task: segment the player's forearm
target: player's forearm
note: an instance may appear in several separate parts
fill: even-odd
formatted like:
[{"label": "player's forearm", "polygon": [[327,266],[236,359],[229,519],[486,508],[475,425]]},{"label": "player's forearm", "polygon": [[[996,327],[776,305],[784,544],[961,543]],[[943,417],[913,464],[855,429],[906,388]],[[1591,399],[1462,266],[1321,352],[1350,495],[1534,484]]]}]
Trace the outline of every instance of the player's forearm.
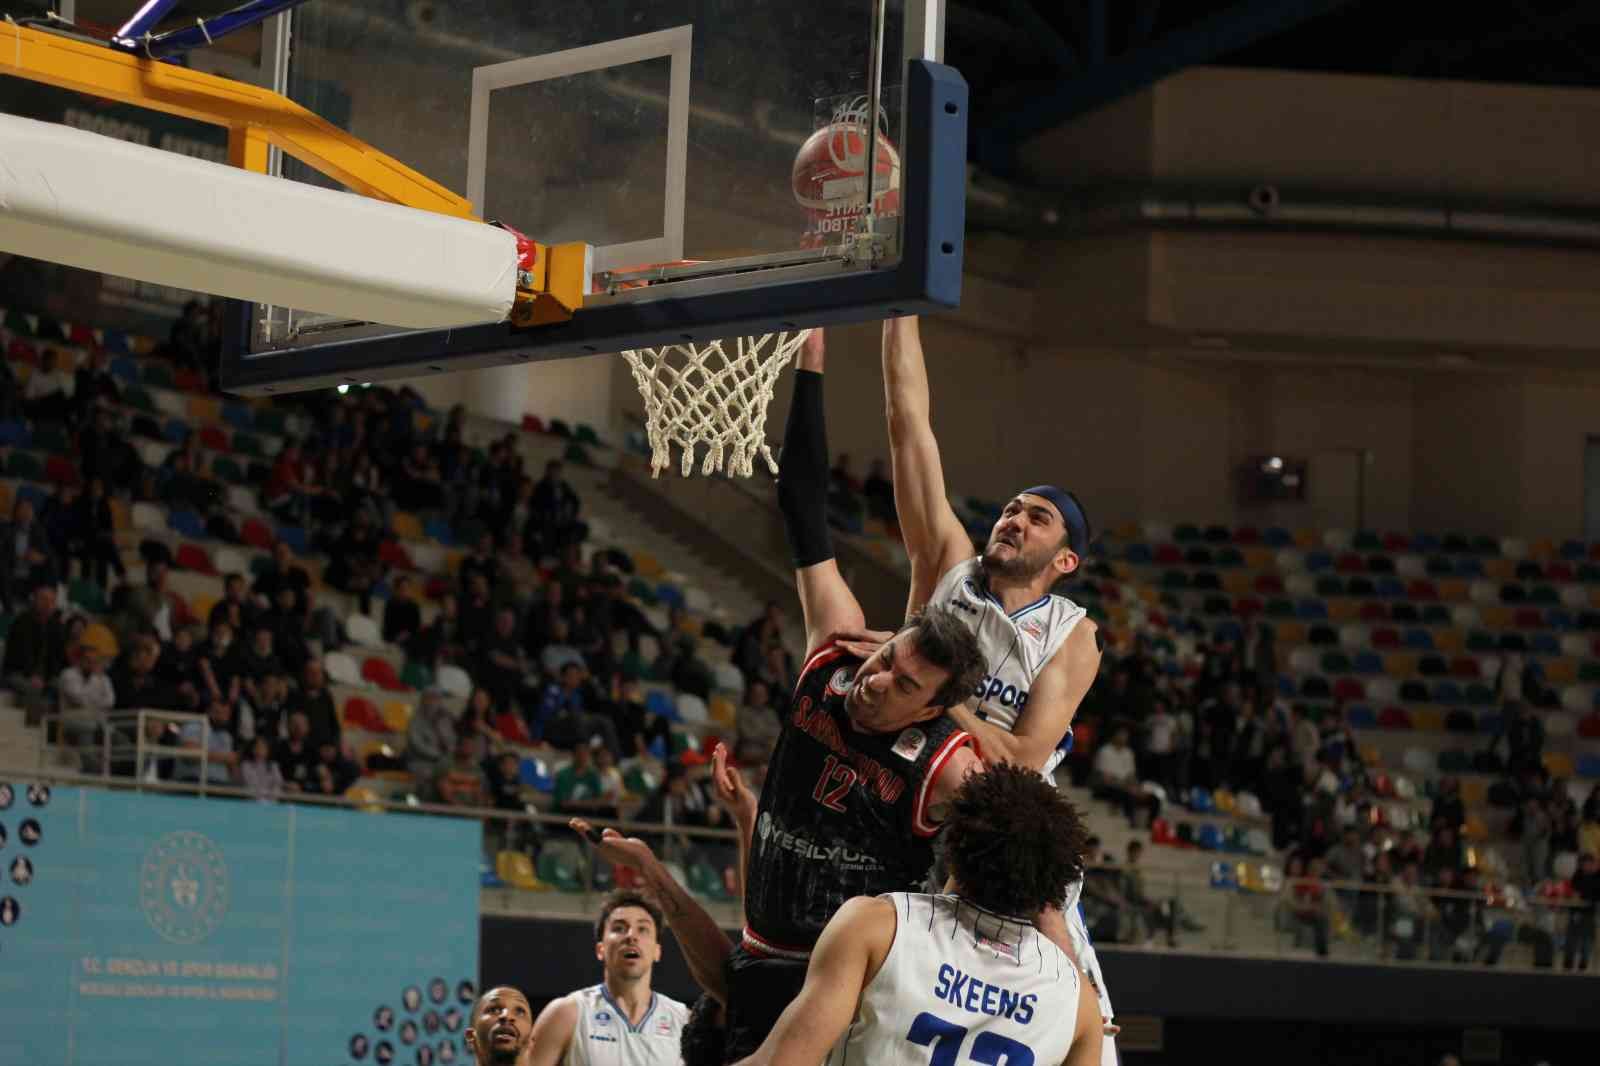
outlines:
[{"label": "player's forearm", "polygon": [[974,737],[985,764],[992,765],[1002,762],[1042,770],[1055,746],[1024,736],[1016,735],[977,717],[967,703],[950,709],[950,714],[960,726]]},{"label": "player's forearm", "polygon": [[639,869],[640,875],[660,903],[662,912],[678,941],[692,976],[700,987],[720,1002],[727,1004],[727,993],[724,962],[732,949],[732,942],[705,910],[670,873],[660,861],[653,857]]},{"label": "player's forearm", "polygon": [[883,327],[882,358],[885,387],[886,411],[889,417],[891,447],[897,443],[897,432],[904,433],[927,425],[930,406],[929,386],[916,316],[885,320]]}]

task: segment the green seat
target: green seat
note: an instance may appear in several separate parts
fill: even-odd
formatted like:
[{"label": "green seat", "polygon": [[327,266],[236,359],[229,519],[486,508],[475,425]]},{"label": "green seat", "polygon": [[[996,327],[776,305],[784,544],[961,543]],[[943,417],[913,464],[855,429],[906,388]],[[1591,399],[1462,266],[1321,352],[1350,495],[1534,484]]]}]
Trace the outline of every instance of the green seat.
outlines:
[{"label": "green seat", "polygon": [[157,408],[153,399],[147,390],[137,385],[128,385],[123,391],[123,400],[126,405],[146,413],[157,413]]},{"label": "green seat", "polygon": [[583,890],[581,868],[574,858],[570,851],[553,843],[543,848],[539,855],[537,865],[537,874],[541,880],[563,891],[578,892]]},{"label": "green seat", "polygon": [[1366,551],[1370,552],[1381,551],[1383,547],[1382,541],[1375,532],[1363,530],[1356,533],[1352,541],[1352,549],[1358,551]]},{"label": "green seat", "polygon": [[1216,564],[1220,566],[1234,567],[1243,565],[1244,561],[1242,554],[1239,550],[1230,546],[1219,548],[1216,554]]},{"label": "green seat", "polygon": [[9,476],[24,480],[38,481],[43,479],[43,466],[33,455],[25,451],[15,450],[9,454],[6,465],[6,472]]},{"label": "green seat", "polygon": [[1344,583],[1342,579],[1336,576],[1326,575],[1316,579],[1315,589],[1318,596],[1325,597],[1341,596],[1344,592]]},{"label": "green seat", "polygon": [[1493,704],[1495,700],[1494,690],[1480,682],[1472,682],[1465,687],[1464,696],[1465,702],[1471,705],[1482,706]]},{"label": "green seat", "polygon": [[1422,623],[1429,625],[1447,625],[1451,623],[1452,617],[1449,608],[1442,604],[1433,603],[1424,606],[1422,612]]},{"label": "green seat", "polygon": [[64,454],[71,450],[71,437],[65,426],[53,422],[37,422],[32,429],[31,446],[38,450],[55,454]]},{"label": "green seat", "polygon": [[253,423],[258,431],[280,436],[285,434],[287,430],[287,414],[279,409],[269,406],[265,406],[255,409]]},{"label": "green seat", "polygon": [[1162,574],[1162,587],[1167,588],[1186,588],[1189,584],[1189,577],[1185,572],[1178,570],[1168,570]]},{"label": "green seat", "polygon": [[1532,587],[1530,594],[1530,600],[1533,604],[1549,606],[1560,604],[1559,594],[1553,586],[1546,584],[1539,584]]},{"label": "green seat", "polygon": [[170,369],[162,363],[153,361],[146,361],[141,368],[141,377],[144,384],[150,387],[169,388],[174,388],[174,378]]},{"label": "green seat", "polygon": [[1323,654],[1321,661],[1323,672],[1331,674],[1341,674],[1350,672],[1352,666],[1350,658],[1341,652],[1331,651]]},{"label": "green seat", "polygon": [[717,902],[727,902],[732,898],[716,870],[706,863],[696,862],[691,864],[686,872],[691,892]]},{"label": "green seat", "polygon": [[574,440],[579,443],[594,446],[602,446],[602,443],[595,429],[588,424],[580,423],[576,429]]},{"label": "green seat", "polygon": [[252,434],[246,433],[236,433],[232,440],[232,448],[237,454],[250,457],[266,457],[260,440]]},{"label": "green seat", "polygon": [[563,454],[566,462],[579,466],[587,467],[592,465],[592,461],[586,449],[580,443],[574,442],[567,446]]},{"label": "green seat", "polygon": [[244,482],[244,473],[233,459],[226,456],[220,456],[212,463],[212,472],[214,476],[229,485],[238,485]]},{"label": "green seat", "polygon": [[1183,543],[1200,540],[1201,536],[1200,530],[1192,524],[1183,524],[1175,527],[1173,534],[1173,540],[1178,543]]},{"label": "green seat", "polygon": [[401,681],[412,689],[420,691],[428,689],[432,684],[434,679],[432,670],[425,664],[407,659],[400,673]]},{"label": "green seat", "polygon": [[68,591],[70,601],[87,612],[97,615],[106,613],[108,609],[103,589],[97,582],[79,578],[70,582]]},{"label": "green seat", "polygon": [[260,555],[253,558],[250,563],[250,569],[253,577],[257,578],[267,570],[273,567],[274,563],[272,557],[265,555]]},{"label": "green seat", "polygon": [[1600,663],[1593,660],[1584,660],[1580,666],[1578,676],[1580,681],[1587,683],[1600,682]]},{"label": "green seat", "polygon": [[1295,614],[1294,603],[1286,599],[1271,599],[1266,603],[1265,612],[1268,617],[1285,618],[1293,618]]},{"label": "green seat", "polygon": [[681,755],[693,747],[692,741],[688,734],[680,730],[671,730],[670,735],[670,743],[671,753],[676,756]]},{"label": "green seat", "polygon": [[655,791],[657,783],[649,773],[637,765],[628,770],[623,779],[625,788],[634,795],[645,796],[649,795]]},{"label": "green seat", "polygon": [[9,631],[15,616],[8,614],[0,613],[0,640],[3,640]]},{"label": "green seat", "polygon": [[1468,632],[1465,643],[1466,650],[1470,652],[1490,652],[1496,650],[1498,646],[1492,634],[1479,630],[1473,630]]},{"label": "green seat", "polygon": [[628,593],[649,607],[658,603],[655,588],[642,578],[635,577],[628,583]]}]

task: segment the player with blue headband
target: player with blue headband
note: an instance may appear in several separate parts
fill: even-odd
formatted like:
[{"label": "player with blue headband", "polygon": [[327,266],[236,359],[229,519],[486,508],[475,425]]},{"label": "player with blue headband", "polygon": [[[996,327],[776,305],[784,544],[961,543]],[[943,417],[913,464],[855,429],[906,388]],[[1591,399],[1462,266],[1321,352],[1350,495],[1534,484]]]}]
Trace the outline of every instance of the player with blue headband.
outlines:
[{"label": "player with blue headband", "polygon": [[[1102,640],[1082,607],[1055,591],[1084,564],[1093,535],[1084,507],[1073,493],[1051,484],[1033,485],[1008,499],[980,554],[974,555],[972,539],[950,505],[938,445],[932,428],[928,377],[916,318],[887,319],[883,328],[883,365],[896,509],[911,567],[910,613],[931,605],[949,608],[975,631],[987,668],[970,701],[948,712],[975,740],[986,763],[1003,761],[1034,768],[1049,776],[1070,747],[1072,718],[1098,672]],[[1069,888],[1065,911],[1041,919],[1040,929],[1070,953],[1095,985],[1108,1033],[1115,1033],[1109,997],[1077,903],[1081,881]],[[1105,1062],[1116,1062],[1113,1040],[1104,1041]]]}]

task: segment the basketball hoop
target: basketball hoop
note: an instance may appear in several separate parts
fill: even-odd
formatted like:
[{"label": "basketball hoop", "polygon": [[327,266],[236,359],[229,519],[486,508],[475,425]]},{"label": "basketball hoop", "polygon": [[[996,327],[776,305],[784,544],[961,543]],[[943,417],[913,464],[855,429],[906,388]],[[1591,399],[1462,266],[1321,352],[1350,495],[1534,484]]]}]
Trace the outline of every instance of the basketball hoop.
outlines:
[{"label": "basketball hoop", "polygon": [[653,478],[670,465],[673,444],[681,451],[681,474],[686,477],[692,474],[696,445],[706,446],[700,469],[703,476],[724,469],[729,476],[751,477],[758,453],[775,476],[779,469],[765,440],[765,424],[776,380],[810,333],[809,329],[698,343],[689,341],[623,351],[644,400]]}]

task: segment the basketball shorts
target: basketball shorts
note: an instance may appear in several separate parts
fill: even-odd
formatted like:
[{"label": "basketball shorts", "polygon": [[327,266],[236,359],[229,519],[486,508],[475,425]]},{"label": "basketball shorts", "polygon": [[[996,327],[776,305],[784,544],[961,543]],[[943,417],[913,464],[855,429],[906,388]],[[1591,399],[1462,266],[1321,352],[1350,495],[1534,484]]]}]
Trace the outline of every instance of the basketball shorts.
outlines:
[{"label": "basketball shorts", "polygon": [[796,998],[804,985],[808,965],[806,961],[773,958],[754,954],[741,944],[735,946],[727,961],[729,1001],[727,1005],[727,1063],[737,1062],[753,1054],[771,1031],[788,1004]]}]

